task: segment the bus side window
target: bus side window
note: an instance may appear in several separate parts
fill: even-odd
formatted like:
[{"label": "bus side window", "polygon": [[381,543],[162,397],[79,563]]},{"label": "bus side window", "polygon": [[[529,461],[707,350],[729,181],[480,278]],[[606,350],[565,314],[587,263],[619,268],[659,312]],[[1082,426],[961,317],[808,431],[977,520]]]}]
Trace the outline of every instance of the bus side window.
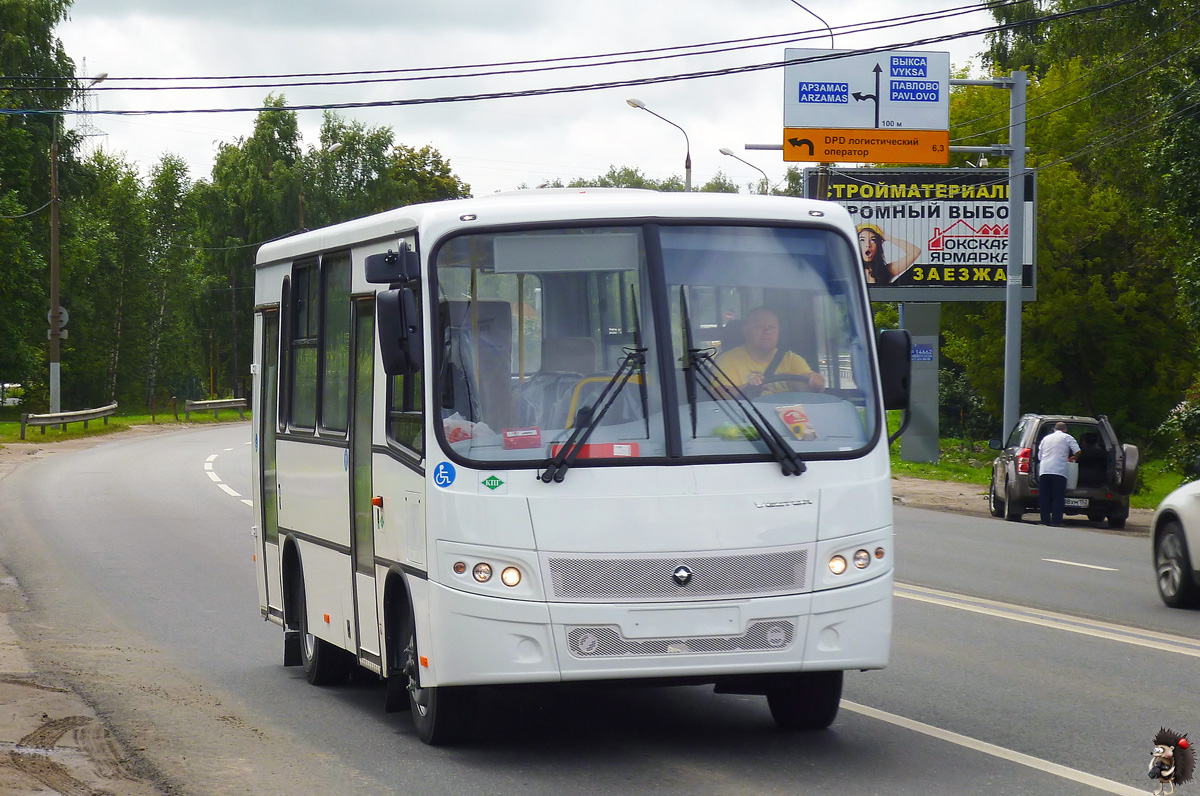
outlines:
[{"label": "bus side window", "polygon": [[423,378],[421,372],[409,375],[399,375],[391,377],[388,400],[388,438],[401,447],[415,452],[419,458],[423,458],[425,449],[424,428]]},{"label": "bus side window", "polygon": [[318,342],[318,319],[319,296],[317,263],[313,261],[296,265],[293,277],[293,303],[292,326],[290,337],[291,348],[288,365],[289,427],[313,430],[316,426]]}]

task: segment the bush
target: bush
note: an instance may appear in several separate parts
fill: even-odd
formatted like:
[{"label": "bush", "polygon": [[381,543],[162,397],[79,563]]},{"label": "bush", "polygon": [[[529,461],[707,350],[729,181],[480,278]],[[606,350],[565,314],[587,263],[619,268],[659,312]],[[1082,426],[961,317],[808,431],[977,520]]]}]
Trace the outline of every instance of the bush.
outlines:
[{"label": "bush", "polygon": [[940,368],[939,373],[939,436],[976,440],[1000,436],[996,431],[1000,424],[984,407],[983,398],[970,386],[965,373],[949,368]]},{"label": "bush", "polygon": [[1185,399],[1172,409],[1165,420],[1155,431],[1155,435],[1166,448],[1164,458],[1171,469],[1193,476],[1200,475],[1197,471],[1197,460],[1200,456],[1200,385],[1195,385],[1189,391]]}]

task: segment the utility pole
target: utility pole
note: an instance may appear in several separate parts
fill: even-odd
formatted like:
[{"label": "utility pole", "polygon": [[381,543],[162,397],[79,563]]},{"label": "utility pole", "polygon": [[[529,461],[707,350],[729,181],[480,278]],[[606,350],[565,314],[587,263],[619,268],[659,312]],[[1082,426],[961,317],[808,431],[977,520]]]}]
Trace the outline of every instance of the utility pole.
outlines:
[{"label": "utility pole", "polygon": [[51,185],[50,214],[50,281],[49,344],[48,354],[50,369],[49,397],[50,401],[49,412],[58,414],[61,410],[60,336],[59,289],[59,203],[58,180],[58,119],[56,115],[52,117],[52,139],[50,153],[50,179]]}]

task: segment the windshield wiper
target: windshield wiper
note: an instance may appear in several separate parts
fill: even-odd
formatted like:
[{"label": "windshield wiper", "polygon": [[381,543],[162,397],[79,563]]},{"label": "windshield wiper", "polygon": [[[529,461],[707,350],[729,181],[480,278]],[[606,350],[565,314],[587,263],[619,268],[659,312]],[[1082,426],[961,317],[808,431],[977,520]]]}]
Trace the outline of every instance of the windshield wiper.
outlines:
[{"label": "windshield wiper", "polygon": [[[566,472],[573,464],[583,447],[621,391],[636,372],[644,372],[646,356],[646,348],[640,347],[624,348],[625,354],[614,375],[609,379],[593,407],[592,413],[583,424],[577,425],[565,443],[555,455],[545,463],[543,472],[538,476],[544,483],[562,482]],[[582,415],[584,411],[582,407],[577,414]]]},{"label": "windshield wiper", "polygon": [[725,401],[731,401],[737,406],[779,464],[784,475],[799,475],[806,471],[806,466],[797,453],[762,414],[758,408],[720,368],[713,359],[713,350],[697,348],[694,344],[690,322],[690,315],[685,286],[680,285],[680,294],[685,354],[683,366],[685,373],[685,384],[691,418],[693,439],[697,429],[697,404],[696,385],[700,385],[709,396],[723,406]]},{"label": "windshield wiper", "polygon": [[701,377],[700,384],[708,395],[715,401],[732,401],[741,411],[780,465],[783,475],[799,475],[805,472],[806,465],[789,443],[733,381],[714,363],[711,349],[699,350],[691,351],[690,355],[696,364],[696,373]]}]

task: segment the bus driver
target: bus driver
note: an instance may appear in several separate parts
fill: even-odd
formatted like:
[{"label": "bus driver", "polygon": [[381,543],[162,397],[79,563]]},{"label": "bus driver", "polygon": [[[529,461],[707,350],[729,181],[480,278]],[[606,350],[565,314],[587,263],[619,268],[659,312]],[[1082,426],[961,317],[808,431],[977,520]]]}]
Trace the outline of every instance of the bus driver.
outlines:
[{"label": "bus driver", "polygon": [[[750,312],[742,322],[744,344],[719,355],[715,362],[722,372],[749,397],[795,390],[798,382],[813,391],[822,391],[827,383],[821,374],[812,370],[804,358],[791,351],[779,350],[780,324],[776,313],[765,307],[759,307]],[[795,376],[797,379],[779,379],[780,376]]]}]

